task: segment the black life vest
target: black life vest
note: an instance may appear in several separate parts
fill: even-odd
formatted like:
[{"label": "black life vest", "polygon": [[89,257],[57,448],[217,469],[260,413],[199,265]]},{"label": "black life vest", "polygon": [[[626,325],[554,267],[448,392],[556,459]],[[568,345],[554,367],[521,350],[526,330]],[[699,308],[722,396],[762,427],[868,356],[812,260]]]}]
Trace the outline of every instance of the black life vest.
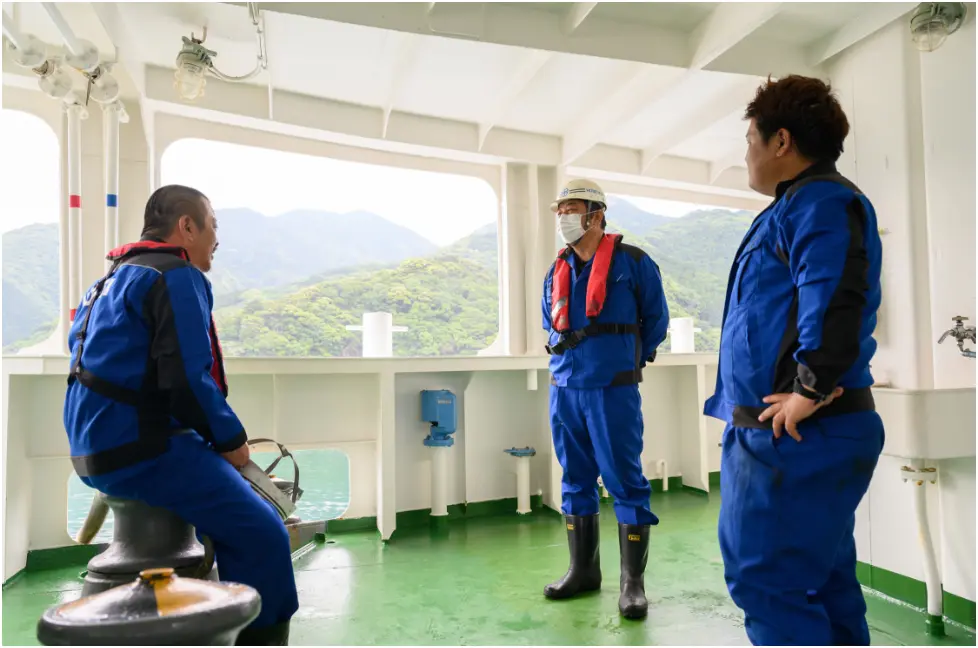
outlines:
[{"label": "black life vest", "polygon": [[[95,305],[107,282],[125,262],[141,254],[150,253],[170,253],[189,262],[189,255],[184,248],[157,241],[139,241],[124,245],[110,251],[105,258],[114,262],[108,274],[96,283],[84,320],[77,334],[78,344],[77,354],[69,373],[68,380],[69,385],[76,379],[87,387],[113,400],[133,404],[138,403],[138,393],[111,383],[99,378],[83,368],[81,362],[89,321]],[[209,330],[212,359],[211,376],[226,398],[228,394],[228,386],[223,363],[223,355],[216,329],[216,325],[212,314]]]}]

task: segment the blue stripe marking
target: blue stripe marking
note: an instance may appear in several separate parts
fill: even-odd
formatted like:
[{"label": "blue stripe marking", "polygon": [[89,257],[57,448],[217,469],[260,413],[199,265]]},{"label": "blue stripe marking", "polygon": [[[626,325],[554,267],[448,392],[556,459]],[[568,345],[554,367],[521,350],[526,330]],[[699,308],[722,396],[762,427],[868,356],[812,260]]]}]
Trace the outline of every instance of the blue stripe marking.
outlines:
[{"label": "blue stripe marking", "polygon": [[115,194],[106,194],[106,205],[109,207],[118,207],[118,196]]}]

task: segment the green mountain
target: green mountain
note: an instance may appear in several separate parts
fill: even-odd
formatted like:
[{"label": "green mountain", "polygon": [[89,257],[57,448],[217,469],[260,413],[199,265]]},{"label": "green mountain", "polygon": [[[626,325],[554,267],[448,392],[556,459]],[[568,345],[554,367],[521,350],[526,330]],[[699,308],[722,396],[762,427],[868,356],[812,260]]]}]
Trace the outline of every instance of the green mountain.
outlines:
[{"label": "green mountain", "polygon": [[[394,352],[399,356],[473,354],[493,343],[499,327],[498,236],[494,222],[441,249],[416,234],[371,214],[300,213],[268,218],[249,210],[219,210],[220,247],[212,278],[216,302],[215,315],[227,356],[360,356],[361,334],[345,327],[359,324],[363,312],[389,311],[397,324],[410,329],[395,335]],[[696,344],[699,350],[716,350],[727,278],[732,257],[752,218],[749,213],[714,210],[694,212],[682,218],[670,218],[644,212],[625,200],[613,200],[609,208],[609,230],[624,232],[627,241],[645,249],[659,265],[672,316],[692,316],[703,331]],[[57,227],[38,225],[3,234],[4,348],[9,352],[45,337],[57,314]]]},{"label": "green mountain", "polygon": [[[368,212],[338,213],[298,210],[271,218],[249,209],[233,208],[217,210],[220,244],[214,269],[210,274],[217,306],[235,302],[239,291],[287,285],[320,273],[347,273],[370,264],[392,264],[416,256],[425,256],[438,251],[437,246],[416,233]],[[53,329],[58,313],[59,244],[57,224],[37,224],[3,233],[3,349],[12,352],[43,340]]]},{"label": "green mountain", "polygon": [[4,349],[13,351],[41,341],[54,329],[59,307],[59,254],[58,225],[53,223],[32,225],[5,233],[2,237],[2,286],[3,290],[2,311],[2,342]]},{"label": "green mountain", "polygon": [[720,326],[726,289],[733,257],[754,216],[744,211],[709,210],[696,211],[658,227],[646,237],[647,245],[643,246],[659,265],[661,271],[677,284],[691,291],[693,300],[682,306],[690,308],[688,314],[697,318],[699,325]]}]

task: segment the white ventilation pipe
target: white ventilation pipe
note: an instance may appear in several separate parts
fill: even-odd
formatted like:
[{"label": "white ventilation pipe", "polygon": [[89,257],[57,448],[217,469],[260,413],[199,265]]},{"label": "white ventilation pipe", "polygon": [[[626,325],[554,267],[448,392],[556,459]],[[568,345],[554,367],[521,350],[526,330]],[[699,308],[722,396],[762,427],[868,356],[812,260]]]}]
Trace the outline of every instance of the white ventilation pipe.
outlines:
[{"label": "white ventilation pipe", "polygon": [[75,103],[66,104],[67,119],[68,165],[68,279],[69,321],[73,322],[82,297],[82,211],[80,189],[81,191],[81,120],[88,117],[85,107]]},{"label": "white ventilation pipe", "polygon": [[694,326],[694,319],[691,317],[670,318],[668,330],[670,337],[670,351],[675,354],[695,352],[694,333],[702,330]]},{"label": "white ventilation pipe", "polygon": [[432,493],[431,516],[436,517],[447,516],[448,459],[450,447],[433,446],[431,449],[432,453]]},{"label": "white ventilation pipe", "polygon": [[393,357],[393,332],[407,332],[408,327],[393,325],[393,314],[386,312],[371,312],[362,314],[362,325],[347,325],[345,330],[356,331],[362,331],[362,357]]},{"label": "white ventilation pipe", "polygon": [[918,534],[918,540],[922,550],[927,600],[927,633],[933,636],[944,636],[943,609],[943,589],[927,513],[926,483],[935,484],[937,479],[937,469],[933,467],[925,467],[923,459],[911,459],[911,465],[900,467],[904,481],[909,481],[913,490],[912,499]]},{"label": "white ventilation pipe", "polygon": [[[104,175],[106,199],[105,216],[105,248],[106,254],[120,244],[118,217],[119,168],[120,157],[119,144],[119,130],[120,123],[128,123],[128,116],[121,102],[116,101],[103,107],[103,145]],[[106,259],[106,273],[111,267],[112,263]]]},{"label": "white ventilation pipe", "polygon": [[530,456],[516,456],[517,467],[516,471],[517,479],[517,513],[523,515],[531,513],[530,488]]},{"label": "white ventilation pipe", "polygon": [[662,488],[662,492],[667,492],[669,486],[668,482],[667,465],[665,459],[661,459],[657,461],[658,474],[661,478],[663,483]]}]

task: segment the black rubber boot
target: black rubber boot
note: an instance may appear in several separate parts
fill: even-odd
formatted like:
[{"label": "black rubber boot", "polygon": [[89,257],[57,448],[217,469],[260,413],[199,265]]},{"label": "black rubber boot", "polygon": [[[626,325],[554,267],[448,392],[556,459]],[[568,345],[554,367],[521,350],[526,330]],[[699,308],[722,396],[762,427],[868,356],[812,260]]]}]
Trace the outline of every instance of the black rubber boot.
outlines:
[{"label": "black rubber boot", "polygon": [[583,592],[598,590],[601,584],[601,578],[599,554],[599,516],[597,514],[588,516],[565,516],[570,554],[570,564],[568,572],[560,580],[544,587],[544,595],[550,599],[566,599]]},{"label": "black rubber boot", "polygon": [[234,645],[245,646],[256,646],[265,645],[284,646],[288,644],[290,622],[286,621],[276,624],[257,629],[251,627],[247,627],[240,632]]},{"label": "black rubber boot", "polygon": [[648,559],[650,525],[635,525],[619,524],[619,541],[621,557],[621,570],[619,608],[622,615],[627,618],[636,619],[644,618],[647,614],[648,605],[644,587],[644,574]]}]

